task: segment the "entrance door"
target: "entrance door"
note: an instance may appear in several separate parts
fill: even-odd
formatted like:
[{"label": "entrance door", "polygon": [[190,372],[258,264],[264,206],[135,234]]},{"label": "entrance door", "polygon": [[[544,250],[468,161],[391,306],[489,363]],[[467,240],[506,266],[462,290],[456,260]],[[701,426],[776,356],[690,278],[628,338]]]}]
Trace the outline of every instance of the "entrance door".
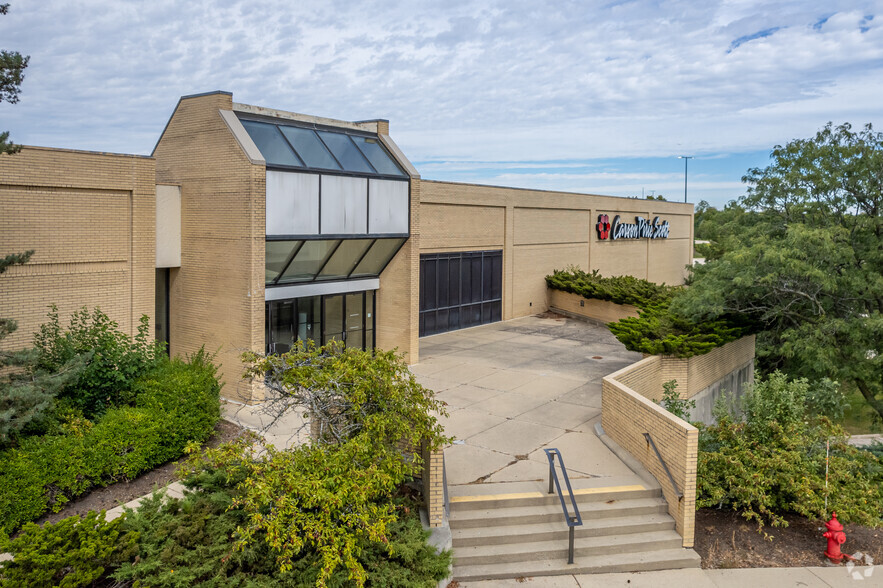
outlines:
[{"label": "entrance door", "polygon": [[421,336],[429,335],[499,321],[502,316],[502,250],[430,254],[420,255],[420,317],[419,330]]}]

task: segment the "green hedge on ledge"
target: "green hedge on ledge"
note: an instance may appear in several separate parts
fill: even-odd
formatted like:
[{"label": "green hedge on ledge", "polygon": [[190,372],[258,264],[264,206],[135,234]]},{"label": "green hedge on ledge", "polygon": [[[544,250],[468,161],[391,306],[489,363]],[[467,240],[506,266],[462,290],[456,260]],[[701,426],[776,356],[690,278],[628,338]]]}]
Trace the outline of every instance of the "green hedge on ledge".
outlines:
[{"label": "green hedge on ledge", "polygon": [[576,267],[563,270],[555,270],[552,275],[546,277],[547,286],[552,289],[573,293],[588,299],[599,299],[621,304],[629,304],[639,308],[639,316],[625,319],[607,325],[611,331],[629,350],[654,355],[670,355],[680,357],[689,357],[706,353],[715,348],[740,338],[749,332],[745,327],[726,320],[709,321],[697,324],[670,312],[669,305],[680,289],[629,276],[601,277],[596,269],[590,275]]},{"label": "green hedge on ledge", "polygon": [[202,442],[209,437],[220,416],[219,397],[220,387],[216,375],[217,369],[208,355],[201,351],[186,361],[178,359],[165,362],[135,383],[135,405],[109,409],[95,424],[83,418],[70,418],[63,427],[65,434],[37,436],[25,439],[20,446],[0,452],[0,533],[13,533],[24,523],[37,519],[48,511],[57,512],[70,500],[93,488],[132,478],[146,471],[183,455],[186,445],[192,441]]}]

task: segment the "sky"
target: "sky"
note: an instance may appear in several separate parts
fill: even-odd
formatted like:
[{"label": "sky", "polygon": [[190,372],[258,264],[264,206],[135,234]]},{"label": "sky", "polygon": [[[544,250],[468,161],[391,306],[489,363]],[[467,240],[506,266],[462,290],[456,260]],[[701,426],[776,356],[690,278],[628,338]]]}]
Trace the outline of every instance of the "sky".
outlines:
[{"label": "sky", "polygon": [[584,1],[501,0],[426,2],[418,0],[150,0],[4,0],[11,3],[9,15],[0,17],[0,48],[31,55],[18,104],[0,103],[0,127],[17,143],[149,155],[180,96],[215,90],[232,91],[234,101],[344,120],[389,119],[392,136],[424,178],[622,196],[661,195],[670,200],[684,201],[684,161],[677,156],[688,155],[688,200],[720,206],[745,193],[742,177],[749,168],[767,166],[773,146],[813,135],[828,122],[883,126],[883,1]]}]

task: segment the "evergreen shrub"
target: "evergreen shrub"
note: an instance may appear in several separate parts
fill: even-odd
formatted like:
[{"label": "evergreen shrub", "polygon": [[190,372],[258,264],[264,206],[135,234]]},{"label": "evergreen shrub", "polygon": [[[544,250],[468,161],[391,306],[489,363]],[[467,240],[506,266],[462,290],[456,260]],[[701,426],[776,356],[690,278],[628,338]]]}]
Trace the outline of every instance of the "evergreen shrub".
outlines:
[{"label": "evergreen shrub", "polygon": [[92,511],[82,518],[76,516],[65,519],[55,524],[47,524],[41,527],[32,523],[27,524],[18,537],[0,546],[14,555],[14,560],[0,562],[0,588],[42,588],[50,586],[61,588],[74,588],[94,585],[110,570],[135,555],[137,534],[123,530],[124,518],[118,518],[110,522],[105,521],[104,512],[98,513]]},{"label": "evergreen shrub", "polygon": [[202,350],[186,360],[166,360],[132,386],[135,405],[112,408],[94,422],[74,413],[67,415],[59,431],[55,434],[25,438],[19,446],[0,452],[0,532],[11,533],[25,522],[34,520],[48,511],[57,512],[70,500],[94,487],[128,479],[182,455],[188,443],[203,441],[209,437],[220,415],[219,399],[220,385],[210,356]]},{"label": "evergreen shrub", "polygon": [[577,268],[571,267],[565,270],[555,270],[552,275],[546,277],[547,287],[580,295],[586,298],[606,300],[619,304],[629,304],[639,308],[639,316],[626,318],[607,325],[611,331],[629,350],[652,355],[670,355],[680,357],[689,357],[706,353],[715,348],[740,338],[749,332],[745,324],[731,318],[695,323],[670,311],[670,304],[682,289],[658,284],[630,276],[601,277],[597,270],[589,274]]}]

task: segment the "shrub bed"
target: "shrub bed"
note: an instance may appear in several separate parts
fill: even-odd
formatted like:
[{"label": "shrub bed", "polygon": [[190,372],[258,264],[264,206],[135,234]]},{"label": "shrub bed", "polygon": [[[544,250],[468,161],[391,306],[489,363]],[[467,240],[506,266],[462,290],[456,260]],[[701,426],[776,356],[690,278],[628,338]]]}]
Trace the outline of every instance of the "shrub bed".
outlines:
[{"label": "shrub bed", "polygon": [[590,275],[576,267],[565,270],[555,270],[552,275],[545,277],[548,288],[570,292],[591,299],[607,300],[619,304],[629,304],[639,308],[639,316],[627,318],[608,324],[608,328],[629,350],[652,355],[670,355],[680,357],[689,357],[706,353],[717,347],[736,340],[749,333],[747,326],[732,319],[723,319],[696,323],[670,312],[670,304],[680,289],[657,284],[630,276],[602,277],[595,269]]},{"label": "shrub bed", "polygon": [[839,426],[833,425],[814,399],[818,392],[831,393],[832,384],[826,381],[811,383],[804,379],[790,380],[776,371],[766,380],[758,379],[743,399],[744,416],[736,416],[719,407],[716,411],[717,424],[700,429],[697,486],[697,507],[720,507],[737,511],[745,518],[762,525],[784,526],[786,513],[794,513],[813,519],[827,518],[834,510],[842,522],[873,526],[883,526],[883,461],[873,453],[848,445],[845,432]]},{"label": "shrub bed", "polygon": [[201,351],[190,358],[161,361],[148,373],[135,381],[132,390],[134,405],[111,408],[93,422],[71,410],[61,417],[62,423],[52,434],[24,438],[18,446],[0,452],[0,533],[12,533],[24,523],[35,519],[48,511],[58,512],[68,500],[95,487],[133,478],[141,473],[182,455],[188,443],[205,441],[220,416],[219,401],[220,387],[211,358]]}]

